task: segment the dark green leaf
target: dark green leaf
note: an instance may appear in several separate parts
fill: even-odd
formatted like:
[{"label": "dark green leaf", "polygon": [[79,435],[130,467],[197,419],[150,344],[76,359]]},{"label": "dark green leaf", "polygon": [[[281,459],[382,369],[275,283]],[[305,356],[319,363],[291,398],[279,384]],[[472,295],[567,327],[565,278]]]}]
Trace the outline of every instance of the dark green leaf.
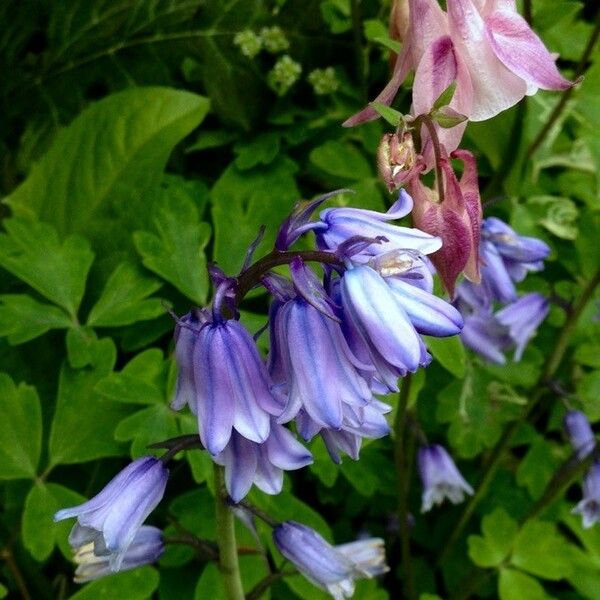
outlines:
[{"label": "dark green leaf", "polygon": [[312,150],[310,154],[310,161],[325,173],[353,181],[359,181],[363,179],[372,177],[372,169],[369,163],[362,153],[354,146],[348,143],[331,140]]},{"label": "dark green leaf", "polygon": [[455,377],[461,379],[465,377],[467,366],[467,358],[465,349],[458,336],[442,338],[437,338],[425,336],[424,339],[428,349],[435,359],[439,361],[441,365]]},{"label": "dark green leaf", "polygon": [[155,568],[147,566],[108,576],[92,582],[86,585],[80,590],[71,596],[69,600],[93,600],[119,598],[130,600],[145,600],[152,597],[153,592],[157,589],[159,582],[159,575]]},{"label": "dark green leaf", "polygon": [[241,170],[246,170],[259,165],[268,165],[277,157],[280,151],[280,136],[273,132],[269,132],[260,135],[248,142],[239,142],[234,146],[234,150],[238,156],[234,162],[237,168]]}]

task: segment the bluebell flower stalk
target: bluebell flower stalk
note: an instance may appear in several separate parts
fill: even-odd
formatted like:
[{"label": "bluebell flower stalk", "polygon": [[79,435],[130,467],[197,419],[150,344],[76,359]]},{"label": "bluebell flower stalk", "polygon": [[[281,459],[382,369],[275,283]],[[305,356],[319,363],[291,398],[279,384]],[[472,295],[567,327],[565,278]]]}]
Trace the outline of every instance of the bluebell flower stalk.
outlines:
[{"label": "bluebell flower stalk", "polygon": [[474,491],[460,473],[453,460],[444,447],[437,444],[420,447],[418,454],[418,463],[420,476],[423,484],[422,505],[421,512],[428,512],[435,505],[439,505],[447,498],[454,504],[462,502],[467,494],[472,495]]},{"label": "bluebell flower stalk", "polygon": [[595,461],[590,468],[584,480],[583,489],[583,498],[572,510],[572,514],[580,514],[582,517],[583,528],[587,529],[593,526],[600,518],[600,462]]},{"label": "bluebell flower stalk", "polygon": [[587,417],[583,412],[575,410],[569,410],[564,417],[563,423],[573,449],[580,460],[585,459],[594,449],[596,445],[596,439],[589,421]]},{"label": "bluebell flower stalk", "polygon": [[120,570],[129,548],[134,541],[143,523],[162,498],[168,478],[168,470],[160,460],[154,457],[148,456],[135,460],[110,481],[104,489],[92,499],[78,506],[59,510],[54,516],[55,522],[76,516],[77,520],[69,536],[69,542],[75,549],[92,543],[95,556],[108,556],[108,564],[112,571]]},{"label": "bluebell flower stalk", "polygon": [[278,549],[289,561],[293,563],[304,576],[316,586],[327,591],[336,600],[341,600],[353,596],[356,579],[373,577],[386,572],[388,568],[385,562],[383,539],[372,538],[338,546],[332,546],[315,530],[294,521],[287,521],[275,528],[273,532],[273,539]]},{"label": "bluebell flower stalk", "polygon": [[[119,571],[125,571],[156,562],[162,555],[165,550],[162,531],[156,527],[148,526],[142,526],[137,532],[133,540],[125,552]],[[94,553],[94,544],[91,542],[76,549],[74,560],[77,565],[74,577],[75,583],[83,583],[95,580],[113,573],[110,563],[110,555],[98,555]]]}]

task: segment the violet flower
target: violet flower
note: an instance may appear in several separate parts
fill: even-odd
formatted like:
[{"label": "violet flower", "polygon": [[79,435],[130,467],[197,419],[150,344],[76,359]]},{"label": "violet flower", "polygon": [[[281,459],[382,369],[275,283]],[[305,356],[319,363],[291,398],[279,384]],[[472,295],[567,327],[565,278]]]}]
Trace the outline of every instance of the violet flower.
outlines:
[{"label": "violet flower", "polygon": [[193,412],[197,414],[200,439],[208,451],[213,455],[220,453],[228,443],[233,429],[249,440],[258,443],[264,442],[269,435],[270,415],[280,414],[282,407],[271,391],[272,383],[252,336],[238,321],[217,319],[190,326],[186,316],[180,325],[176,348],[176,355],[180,369],[177,394],[172,407],[179,408],[187,402]]},{"label": "violet flower", "polygon": [[338,546],[333,546],[314,530],[294,521],[286,521],[274,529],[273,538],[277,547],[284,557],[291,561],[306,578],[318,587],[325,590],[336,600],[350,598],[354,592],[354,580],[361,578],[370,578],[386,572],[388,568],[385,561],[383,540],[376,538],[362,540]]},{"label": "violet flower", "polygon": [[223,451],[214,457],[214,461],[225,468],[225,480],[226,488],[233,501],[237,503],[244,498],[254,484],[265,493],[273,495],[281,492],[283,481],[283,471],[299,469],[313,462],[312,454],[298,441],[287,428],[272,422],[269,436],[265,442],[261,444],[255,443],[234,432],[229,442]]},{"label": "violet flower", "polygon": [[[125,571],[156,562],[162,555],[164,551],[163,536],[161,530],[151,526],[142,526],[137,532],[133,540],[125,552],[119,571]],[[75,583],[85,583],[112,574],[110,563],[110,556],[103,555],[99,556],[94,553],[94,544],[91,542],[78,548],[74,556],[77,566],[74,577]]]},{"label": "violet flower", "polygon": [[421,511],[426,513],[435,505],[440,505],[446,497],[454,504],[464,501],[465,494],[472,495],[473,489],[462,476],[447,451],[440,445],[435,445],[421,447],[418,452],[418,461],[419,471],[423,484],[422,506]]},{"label": "violet flower", "polygon": [[134,461],[113,478],[102,491],[90,500],[78,506],[60,510],[54,516],[54,520],[58,521],[77,516],[77,521],[69,536],[69,543],[77,549],[92,542],[95,556],[106,556],[111,571],[119,571],[129,548],[134,541],[142,524],[150,513],[162,499],[168,478],[168,470],[160,460],[148,455]]},{"label": "violet flower", "polygon": [[467,315],[464,320],[464,327],[460,335],[462,343],[468,348],[483,357],[487,361],[501,365],[506,363],[504,352],[511,345],[512,341],[505,327],[500,324],[492,312],[488,310],[482,310],[471,315]]},{"label": "violet flower", "polygon": [[571,513],[582,515],[583,523],[583,527],[587,529],[593,526],[600,518],[600,463],[595,461],[590,468],[584,480],[583,489],[583,499],[572,509]]},{"label": "violet flower", "polygon": [[566,413],[563,423],[573,449],[580,460],[585,459],[594,449],[596,445],[596,438],[587,417],[583,412],[575,410],[571,410]]}]

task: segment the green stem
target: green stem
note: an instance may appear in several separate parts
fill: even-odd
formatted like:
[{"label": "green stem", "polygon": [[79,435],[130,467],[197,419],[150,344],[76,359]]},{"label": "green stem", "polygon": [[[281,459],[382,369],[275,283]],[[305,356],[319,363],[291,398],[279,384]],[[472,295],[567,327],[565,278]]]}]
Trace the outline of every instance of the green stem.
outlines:
[{"label": "green stem", "polygon": [[532,398],[522,415],[521,418],[509,424],[493,450],[485,473],[477,490],[467,503],[462,514],[448,540],[437,561],[438,565],[444,562],[458,540],[476,508],[486,493],[502,461],[504,454],[511,444],[514,436],[521,426],[528,418],[544,395],[547,382],[554,376],[563,358],[568,347],[571,335],[577,324],[578,320],[600,281],[600,269],[587,283],[571,312],[567,315],[567,319],[557,339],[552,352],[548,358],[536,385]]},{"label": "green stem", "polygon": [[351,0],[351,9],[353,36],[353,43],[355,58],[355,66],[357,79],[362,99],[366,101],[368,96],[367,81],[365,69],[365,63],[364,50],[362,40],[362,22],[360,6],[360,0]]},{"label": "green stem", "polygon": [[241,580],[235,531],[234,515],[226,501],[227,495],[225,490],[223,468],[215,464],[214,466],[216,527],[217,541],[219,549],[219,566],[227,600],[244,600],[244,594]]},{"label": "green stem", "polygon": [[[563,92],[559,101],[550,115],[544,126],[531,144],[527,152],[527,158],[530,158],[539,148],[567,105],[567,103],[574,91],[575,86],[573,85]],[[600,36],[600,15],[594,28],[575,71],[574,76],[575,84],[582,75],[586,69],[593,50]]]},{"label": "green stem", "polygon": [[439,204],[443,202],[445,197],[445,193],[443,175],[441,163],[442,158],[441,147],[439,139],[434,123],[429,115],[422,115],[421,117],[416,119],[415,122],[421,122],[428,130],[431,140],[434,153],[436,179],[438,191],[438,198]]},{"label": "green stem", "polygon": [[[394,421],[394,454],[395,464],[398,481],[398,510],[401,550],[401,560],[404,582],[405,599],[412,600],[416,598],[414,582],[414,575],[411,557],[410,538],[410,533],[408,525],[408,496],[411,461],[409,455],[414,453],[410,451],[410,446],[406,439],[407,427],[408,405],[412,380],[411,374],[407,374],[402,381],[397,410]],[[413,442],[412,447],[414,451],[414,436],[409,436]]]}]

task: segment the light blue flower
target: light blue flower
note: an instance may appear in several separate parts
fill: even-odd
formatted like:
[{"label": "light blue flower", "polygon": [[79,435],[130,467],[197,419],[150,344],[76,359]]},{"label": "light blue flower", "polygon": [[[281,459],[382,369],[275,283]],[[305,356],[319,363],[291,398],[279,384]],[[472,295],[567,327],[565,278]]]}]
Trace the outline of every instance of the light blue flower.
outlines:
[{"label": "light blue flower", "polygon": [[596,439],[587,416],[583,412],[575,410],[569,410],[564,417],[564,426],[574,451],[579,459],[582,460],[594,450],[596,443]]},{"label": "light blue flower", "polygon": [[572,509],[572,513],[582,515],[583,523],[583,527],[587,529],[593,526],[600,518],[600,463],[595,461],[590,468],[584,480],[583,489],[583,499]]}]

